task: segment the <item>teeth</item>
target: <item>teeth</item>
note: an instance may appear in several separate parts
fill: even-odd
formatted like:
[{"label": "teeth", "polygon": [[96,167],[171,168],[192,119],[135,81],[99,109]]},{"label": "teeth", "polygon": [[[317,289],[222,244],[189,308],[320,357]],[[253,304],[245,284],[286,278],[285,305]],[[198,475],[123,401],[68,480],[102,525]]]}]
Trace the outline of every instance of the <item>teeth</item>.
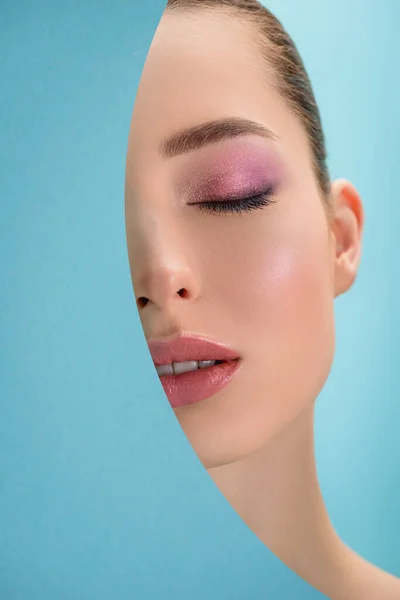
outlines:
[{"label": "teeth", "polygon": [[181,374],[185,372],[196,370],[198,369],[198,362],[196,361],[188,361],[186,362],[176,362],[172,363],[174,374],[177,375]]},{"label": "teeth", "polygon": [[172,364],[167,364],[169,365],[161,365],[156,367],[157,372],[159,376],[166,375],[173,375],[174,373]]},{"label": "teeth", "polygon": [[168,375],[177,375],[195,370],[209,367],[215,364],[217,362],[213,360],[207,360],[203,361],[197,361],[175,362],[171,364],[156,366],[156,369],[159,376]]},{"label": "teeth", "polygon": [[217,362],[212,360],[207,360],[205,361],[200,361],[198,362],[199,368],[206,368],[215,364]]}]

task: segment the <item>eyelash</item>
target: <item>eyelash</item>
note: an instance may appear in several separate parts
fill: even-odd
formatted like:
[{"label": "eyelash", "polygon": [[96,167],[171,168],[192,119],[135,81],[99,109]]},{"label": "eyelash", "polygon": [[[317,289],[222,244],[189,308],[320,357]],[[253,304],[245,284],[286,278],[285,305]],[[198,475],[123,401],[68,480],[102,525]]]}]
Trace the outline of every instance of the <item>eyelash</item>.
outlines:
[{"label": "eyelash", "polygon": [[195,204],[201,211],[212,213],[236,213],[251,212],[254,210],[258,210],[275,203],[277,201],[272,198],[274,190],[271,188],[259,194],[242,198],[236,198],[224,200],[220,200],[200,202]]}]

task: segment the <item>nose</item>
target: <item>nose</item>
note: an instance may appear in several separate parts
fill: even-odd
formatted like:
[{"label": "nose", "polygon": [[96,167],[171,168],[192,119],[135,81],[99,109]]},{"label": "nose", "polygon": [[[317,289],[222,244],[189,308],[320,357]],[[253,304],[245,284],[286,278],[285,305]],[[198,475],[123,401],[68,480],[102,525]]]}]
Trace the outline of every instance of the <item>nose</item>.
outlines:
[{"label": "nose", "polygon": [[173,303],[177,301],[192,301],[196,299],[199,293],[198,285],[193,273],[187,265],[183,262],[168,262],[164,256],[164,260],[157,263],[153,260],[142,273],[141,277],[134,284],[134,290],[137,304],[139,309],[144,309],[148,304],[152,304],[161,309],[166,309]]},{"label": "nose", "polygon": [[151,305],[156,306],[161,310],[170,309],[174,303],[194,301],[199,295],[200,291],[199,279],[194,270],[193,263],[194,257],[190,250],[190,246],[181,231],[165,231],[169,228],[153,227],[151,232],[141,227],[141,233],[135,236],[136,243],[131,244],[130,261],[133,287],[138,308],[142,310]]}]

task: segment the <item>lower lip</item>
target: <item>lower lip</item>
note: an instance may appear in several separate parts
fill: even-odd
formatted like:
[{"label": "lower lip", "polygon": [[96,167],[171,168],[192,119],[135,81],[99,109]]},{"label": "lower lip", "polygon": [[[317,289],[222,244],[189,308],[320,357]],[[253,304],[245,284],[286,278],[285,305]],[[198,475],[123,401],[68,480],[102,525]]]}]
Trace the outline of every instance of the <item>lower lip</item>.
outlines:
[{"label": "lower lip", "polygon": [[172,408],[176,408],[193,404],[208,398],[212,396],[227,385],[232,378],[239,366],[239,360],[233,360],[209,367],[192,371],[177,375],[164,375],[159,377]]}]

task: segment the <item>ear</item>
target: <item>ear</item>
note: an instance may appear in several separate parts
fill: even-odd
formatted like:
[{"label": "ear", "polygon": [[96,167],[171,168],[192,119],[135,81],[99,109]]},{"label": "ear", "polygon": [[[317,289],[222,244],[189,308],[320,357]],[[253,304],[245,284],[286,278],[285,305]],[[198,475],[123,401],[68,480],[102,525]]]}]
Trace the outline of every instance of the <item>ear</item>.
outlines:
[{"label": "ear", "polygon": [[334,242],[334,277],[335,297],[347,291],[351,286],[355,280],[359,265],[361,256],[361,245],[364,222],[364,213],[361,199],[357,191],[351,183],[345,180],[336,180],[331,185],[331,196],[332,210],[331,225]]}]

